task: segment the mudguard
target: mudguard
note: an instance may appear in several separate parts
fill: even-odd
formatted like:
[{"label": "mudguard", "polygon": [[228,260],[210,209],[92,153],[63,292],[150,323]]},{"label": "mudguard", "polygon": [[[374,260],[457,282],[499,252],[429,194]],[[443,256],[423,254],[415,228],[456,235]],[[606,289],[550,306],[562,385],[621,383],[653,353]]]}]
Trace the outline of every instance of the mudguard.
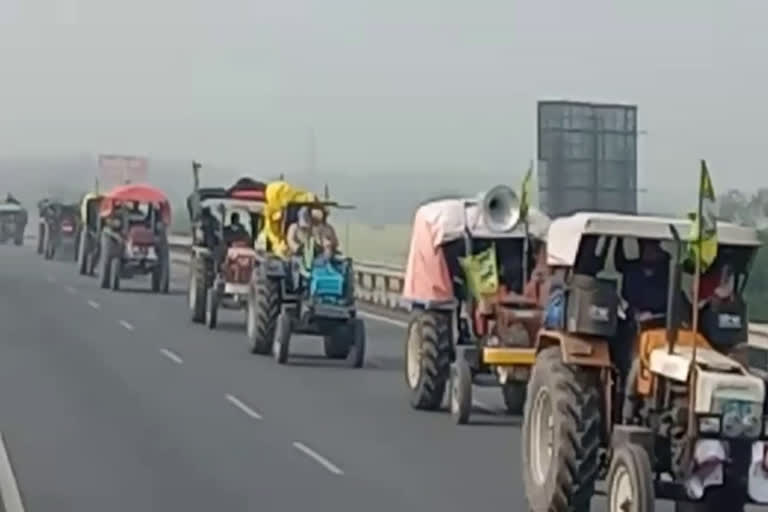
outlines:
[{"label": "mudguard", "polygon": [[603,368],[608,368],[612,367],[608,343],[605,339],[598,338],[577,336],[559,331],[542,329],[537,336],[536,349],[537,353],[550,346],[560,346],[564,364]]}]

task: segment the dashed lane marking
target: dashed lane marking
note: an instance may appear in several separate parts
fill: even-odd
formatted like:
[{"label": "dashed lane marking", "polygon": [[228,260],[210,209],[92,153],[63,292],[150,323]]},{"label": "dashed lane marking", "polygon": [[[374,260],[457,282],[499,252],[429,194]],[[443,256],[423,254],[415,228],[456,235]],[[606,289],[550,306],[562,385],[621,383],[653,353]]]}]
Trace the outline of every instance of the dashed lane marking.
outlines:
[{"label": "dashed lane marking", "polygon": [[88,305],[94,309],[100,309],[101,305],[97,302],[92,300],[88,300]]},{"label": "dashed lane marking", "polygon": [[295,448],[314,460],[330,472],[337,475],[343,475],[344,473],[341,469],[327,459],[304,444],[294,440],[293,445]]},{"label": "dashed lane marking", "polygon": [[159,351],[166,357],[177,364],[182,364],[183,362],[182,358],[173,352],[167,349],[164,348]]},{"label": "dashed lane marking", "polygon": [[0,434],[0,498],[5,512],[24,512],[24,507],[13,470],[11,464],[2,434]]},{"label": "dashed lane marking", "polygon": [[236,407],[248,416],[253,419],[260,420],[264,418],[260,414],[244,403],[235,396],[230,394],[225,395],[226,400]]},{"label": "dashed lane marking", "polygon": [[121,326],[130,331],[132,331],[134,330],[134,326],[128,322],[124,320],[120,320],[119,322]]}]

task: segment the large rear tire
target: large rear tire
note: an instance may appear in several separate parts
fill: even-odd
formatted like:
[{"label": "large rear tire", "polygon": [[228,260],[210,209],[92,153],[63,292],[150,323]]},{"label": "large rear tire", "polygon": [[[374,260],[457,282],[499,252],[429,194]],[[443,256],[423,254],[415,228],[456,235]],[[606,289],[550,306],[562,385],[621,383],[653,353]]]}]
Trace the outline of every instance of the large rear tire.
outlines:
[{"label": "large rear tire", "polygon": [[273,356],[276,362],[281,365],[286,364],[290,351],[291,329],[291,317],[286,313],[284,312],[279,314],[276,324],[275,337],[272,349],[273,351]]},{"label": "large rear tire", "polygon": [[405,379],[410,392],[410,403],[415,409],[435,410],[441,407],[450,373],[450,366],[452,351],[450,325],[450,317],[446,314],[434,312],[424,311],[416,314],[409,324],[405,346]]},{"label": "large rear tire", "polygon": [[280,312],[280,282],[270,278],[257,270],[248,301],[247,334],[252,346],[251,352],[255,354],[268,355],[272,350],[278,318]]},{"label": "large rear tire", "polygon": [[365,324],[361,318],[355,318],[347,325],[348,336],[347,340],[348,348],[346,360],[348,364],[351,368],[362,368],[365,362],[366,342],[366,333]]},{"label": "large rear tire", "polygon": [[115,252],[112,250],[113,242],[107,235],[102,235],[100,242],[101,248],[100,255],[100,285],[102,289],[107,289],[110,287],[111,279],[111,260],[117,256],[113,254]]},{"label": "large rear tire", "polygon": [[210,329],[216,329],[218,321],[219,298],[219,294],[215,286],[215,285],[208,288],[206,292],[205,315],[205,324]]},{"label": "large rear tire", "polygon": [[191,263],[190,273],[189,294],[189,305],[191,314],[191,318],[193,322],[202,324],[205,320],[206,314],[206,274],[205,259],[193,256]]},{"label": "large rear tire", "polygon": [[152,284],[152,291],[155,293],[169,293],[170,271],[170,262],[169,255],[166,249],[162,247],[157,248],[158,256],[158,261],[157,266],[153,269],[151,278]]},{"label": "large rear tire", "polygon": [[44,226],[41,222],[38,226],[38,237],[37,250],[37,254],[43,254],[44,250],[45,234],[45,230]]},{"label": "large rear tire", "polygon": [[599,468],[598,453],[601,440],[601,399],[599,374],[589,368],[570,366],[562,362],[561,348],[555,345],[540,352],[533,367],[525,408],[523,423],[523,478],[530,509],[536,511],[561,512],[589,512]]},{"label": "large rear tire", "polygon": [[121,263],[120,258],[112,258],[110,265],[110,273],[111,289],[114,291],[118,291],[120,288],[120,277],[121,269],[120,267]]},{"label": "large rear tire", "polygon": [[78,239],[78,249],[77,254],[78,270],[80,275],[87,275],[89,267],[87,246],[88,232],[85,226],[82,230]]}]

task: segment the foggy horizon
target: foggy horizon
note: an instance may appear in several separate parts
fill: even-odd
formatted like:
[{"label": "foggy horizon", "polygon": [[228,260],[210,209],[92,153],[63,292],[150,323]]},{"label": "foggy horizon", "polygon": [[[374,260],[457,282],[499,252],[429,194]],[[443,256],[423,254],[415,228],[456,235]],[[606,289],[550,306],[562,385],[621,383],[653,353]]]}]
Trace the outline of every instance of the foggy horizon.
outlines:
[{"label": "foggy horizon", "polygon": [[[717,1],[663,3],[657,0],[632,5],[593,0],[573,4],[565,0],[530,3],[490,0],[474,6],[428,0],[362,4],[348,0],[303,0],[282,4],[222,0],[218,3],[138,0],[128,5],[110,0],[7,0],[0,5],[0,56],[4,61],[0,161],[54,158],[108,153],[144,155],[154,162],[199,160],[216,168],[269,173],[315,170],[317,174],[377,175],[413,173],[427,177],[481,174],[520,177],[535,155],[536,101],[549,99],[636,104],[639,124],[638,177],[641,204],[692,199],[700,157],[708,160],[717,192],[737,187],[748,192],[762,185],[761,154],[766,74],[760,65],[767,36],[756,26],[768,13],[768,4],[747,0],[725,4]],[[310,135],[315,132],[315,163],[311,165]]]}]

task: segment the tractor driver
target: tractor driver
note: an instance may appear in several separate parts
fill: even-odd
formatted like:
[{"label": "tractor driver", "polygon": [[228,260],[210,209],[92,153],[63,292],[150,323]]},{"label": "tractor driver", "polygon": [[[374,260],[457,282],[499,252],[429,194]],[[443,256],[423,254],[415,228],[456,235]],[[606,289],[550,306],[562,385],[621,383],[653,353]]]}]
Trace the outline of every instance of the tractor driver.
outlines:
[{"label": "tractor driver", "polygon": [[317,245],[322,248],[322,254],[324,258],[329,259],[334,255],[338,248],[338,240],[334,229],[331,225],[327,223],[327,214],[325,210],[321,208],[317,208],[312,211],[312,234]]},{"label": "tractor driver", "polygon": [[286,235],[286,243],[291,255],[300,255],[312,236],[312,224],[309,209],[306,207],[301,207],[298,212],[296,221],[289,225]]},{"label": "tractor driver", "polygon": [[623,274],[622,294],[634,312],[639,318],[666,314],[668,297],[670,255],[662,248],[659,240],[638,239],[639,258],[633,261],[627,260],[624,252],[623,239],[618,238],[615,256],[616,269]]},{"label": "tractor driver", "polygon": [[240,216],[238,212],[233,212],[230,217],[230,224],[225,229],[225,240],[229,243],[236,241],[248,240],[250,238],[247,230],[240,221]]}]

